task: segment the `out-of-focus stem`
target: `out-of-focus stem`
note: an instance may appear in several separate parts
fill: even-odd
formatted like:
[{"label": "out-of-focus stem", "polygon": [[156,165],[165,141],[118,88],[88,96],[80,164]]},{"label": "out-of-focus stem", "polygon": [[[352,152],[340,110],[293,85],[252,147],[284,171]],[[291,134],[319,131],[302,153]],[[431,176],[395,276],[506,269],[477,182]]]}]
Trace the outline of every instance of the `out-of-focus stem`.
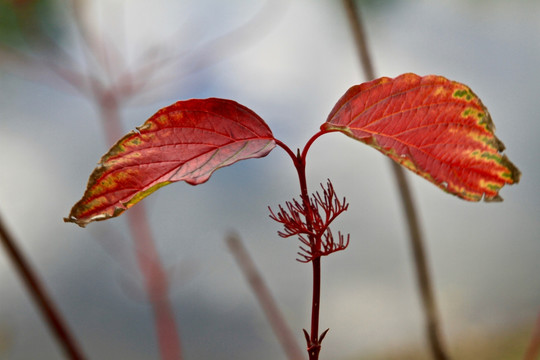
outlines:
[{"label": "out-of-focus stem", "polygon": [[303,359],[303,353],[294,339],[294,335],[288,326],[275,301],[254,263],[242,242],[240,238],[237,234],[232,233],[227,236],[227,243],[239,266],[246,278],[264,311],[269,322],[281,345],[289,360],[299,360]]},{"label": "out-of-focus stem", "polygon": [[[409,237],[415,264],[417,280],[421,296],[426,322],[426,332],[431,351],[434,359],[441,360],[449,359],[443,343],[440,328],[440,323],[428,265],[426,257],[426,253],[421,231],[419,221],[412,196],[403,170],[400,165],[392,161],[392,167],[402,200],[403,209],[405,214],[409,230]],[[354,0],[343,0],[343,2],[353,34],[365,75],[370,80],[375,79],[375,74],[369,50],[367,44],[365,32],[361,20],[361,15],[358,6],[356,6]]]},{"label": "out-of-focus stem", "polygon": [[532,332],[530,341],[525,353],[523,360],[534,360],[539,358],[540,352],[540,312],[537,318],[533,332]]},{"label": "out-of-focus stem", "polygon": [[81,360],[85,359],[78,345],[73,336],[56,309],[52,301],[47,294],[45,288],[16,244],[15,240],[11,235],[2,221],[0,216],[0,239],[5,249],[8,256],[12,261],[15,269],[19,274],[32,298],[40,311],[45,321],[61,346],[63,351],[67,358],[74,360]]},{"label": "out-of-focus stem", "polygon": [[427,262],[427,257],[414,204],[404,172],[396,162],[392,166],[400,194],[402,198],[402,203],[407,222],[409,229],[409,237],[415,264],[416,274],[425,316],[425,330],[428,337],[428,341],[434,359],[441,360],[446,360],[450,358],[446,353],[440,330],[440,322],[437,309],[435,297],[432,286],[432,282],[429,269]]},{"label": "out-of-focus stem", "polygon": [[154,242],[144,204],[139,203],[127,212],[127,219],[134,243],[137,258],[140,270],[144,278],[147,294],[152,305],[161,359],[166,360],[182,360],[180,336],[175,320],[173,308],[169,298],[169,286],[167,276],[161,264],[160,258]]},{"label": "out-of-focus stem", "polygon": [[94,88],[94,101],[99,113],[107,143],[107,146],[111,146],[117,142],[123,135],[122,123],[121,122],[120,105],[118,97],[112,92],[98,88]]},{"label": "out-of-focus stem", "polygon": [[[126,212],[127,219],[134,245],[140,271],[144,279],[147,294],[153,310],[158,343],[162,360],[182,360],[179,331],[176,325],[173,308],[168,295],[169,291],[167,276],[161,264],[160,258],[152,234],[143,202],[139,203]],[[122,137],[122,132],[119,102],[112,92],[96,93],[96,104],[99,109],[108,142],[111,145]]]}]

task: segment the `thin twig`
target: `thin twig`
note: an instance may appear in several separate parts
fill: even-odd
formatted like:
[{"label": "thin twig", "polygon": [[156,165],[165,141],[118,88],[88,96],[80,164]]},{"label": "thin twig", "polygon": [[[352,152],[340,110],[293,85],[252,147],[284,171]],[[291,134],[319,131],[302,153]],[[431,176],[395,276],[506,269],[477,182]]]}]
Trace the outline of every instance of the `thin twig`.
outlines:
[{"label": "thin twig", "polygon": [[294,339],[294,336],[287,324],[268,288],[250,256],[243,244],[240,238],[237,234],[232,233],[227,236],[227,243],[236,260],[257,298],[281,345],[289,360],[297,360],[304,359],[303,353]]},{"label": "thin twig", "polygon": [[61,346],[67,358],[74,360],[81,360],[85,359],[74,337],[56,309],[54,304],[47,294],[45,288],[17,245],[15,240],[10,234],[0,216],[0,238],[8,256],[12,261],[15,269],[19,274],[27,288],[28,291],[41,313],[45,321]]},{"label": "thin twig", "polygon": [[[404,171],[398,163],[392,161],[392,167],[402,200],[403,209],[406,217],[409,230],[409,238],[413,254],[416,274],[425,316],[426,326],[426,331],[431,351],[434,359],[441,360],[449,359],[443,343],[440,328],[440,323],[429,269],[426,257],[426,253],[420,225],[412,196]],[[364,72],[367,78],[371,80],[375,78],[375,74],[368,46],[359,8],[355,4],[354,0],[343,0],[349,22],[351,26]]]}]

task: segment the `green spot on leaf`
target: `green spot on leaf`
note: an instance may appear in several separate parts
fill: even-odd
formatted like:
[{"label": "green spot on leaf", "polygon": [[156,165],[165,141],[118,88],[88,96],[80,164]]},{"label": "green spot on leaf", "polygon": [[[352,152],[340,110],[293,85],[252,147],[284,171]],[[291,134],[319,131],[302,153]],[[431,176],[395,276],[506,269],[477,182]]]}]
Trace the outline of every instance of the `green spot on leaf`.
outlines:
[{"label": "green spot on leaf", "polygon": [[501,159],[500,155],[492,153],[484,153],[480,156],[483,158],[484,158],[496,161],[498,163],[502,162],[501,161]]},{"label": "green spot on leaf", "polygon": [[474,96],[469,89],[461,89],[457,90],[453,93],[453,97],[458,98],[465,98],[465,100],[470,101]]}]

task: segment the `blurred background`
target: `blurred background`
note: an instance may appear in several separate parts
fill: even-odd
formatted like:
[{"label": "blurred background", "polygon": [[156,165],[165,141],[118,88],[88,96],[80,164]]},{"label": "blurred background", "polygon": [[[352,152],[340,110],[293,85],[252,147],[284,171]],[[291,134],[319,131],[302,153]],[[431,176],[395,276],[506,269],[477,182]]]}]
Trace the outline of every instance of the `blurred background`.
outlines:
[{"label": "blurred background", "polygon": [[[326,119],[335,102],[351,86],[364,81],[342,2],[326,0],[265,1],[120,1],[0,0],[0,213],[38,273],[89,359],[159,359],[152,314],[124,216],[82,228],[61,221],[84,192],[88,176],[111,144],[106,138],[90,82],[76,83],[72,74],[90,74],[104,85],[124,78],[126,86],[111,89],[128,95],[121,104],[123,133],[140,125],[158,109],[181,99],[215,97],[233,99],[255,111],[269,124],[275,136],[293,148],[301,147]],[[524,173],[520,184],[502,189],[503,203],[466,203],[408,172],[422,222],[446,343],[455,359],[520,359],[540,309],[540,192],[537,188],[540,165],[538,98],[540,86],[540,1],[360,1],[377,75],[393,77],[406,72],[442,75],[470,86],[489,109],[509,157]],[[144,200],[161,259],[169,280],[171,300],[181,336],[185,359],[277,359],[286,358],[223,239],[232,228],[239,232],[303,348],[302,328],[309,328],[312,266],[295,262],[298,240],[277,238],[278,224],[269,219],[267,206],[275,207],[300,193],[292,161],[278,148],[265,158],[245,161],[217,171],[207,183],[194,187],[180,182],[166,187]],[[349,249],[323,259],[321,329],[331,328],[323,344],[321,359],[383,359],[417,350],[411,358],[429,358],[423,331],[423,321],[401,205],[388,160],[375,150],[336,133],[321,137],[310,150],[307,169],[310,192],[330,178],[339,196],[346,196],[350,206],[333,228],[352,233]],[[64,358],[4,253],[0,250],[0,359],[59,359]]]}]

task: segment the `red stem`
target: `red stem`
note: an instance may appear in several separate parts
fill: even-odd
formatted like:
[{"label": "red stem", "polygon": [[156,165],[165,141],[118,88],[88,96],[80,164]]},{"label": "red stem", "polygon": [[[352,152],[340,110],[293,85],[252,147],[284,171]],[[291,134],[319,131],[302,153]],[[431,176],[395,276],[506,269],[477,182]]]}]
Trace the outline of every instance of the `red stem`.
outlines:
[{"label": "red stem", "polygon": [[321,271],[321,256],[316,257],[312,260],[313,270],[313,287],[312,306],[311,329],[310,343],[308,347],[308,354],[310,360],[316,360],[319,358],[319,354],[321,347],[318,334],[319,330],[320,297]]},{"label": "red stem", "polygon": [[301,157],[305,163],[306,156],[307,158],[307,153],[309,149],[316,139],[325,134],[333,131],[321,130],[318,132],[310,138],[304,147],[303,151],[302,152]]},{"label": "red stem", "polygon": [[[317,255],[321,248],[321,239],[309,235],[313,257],[312,263],[313,269],[313,290],[312,303],[311,326],[307,348],[309,360],[318,360],[319,354],[321,347],[319,335],[320,294],[321,288],[321,257]],[[307,152],[315,140],[327,132],[321,130],[308,140],[302,152],[298,151],[296,156],[289,147],[282,142],[276,139],[276,144],[284,149],[292,159],[298,174],[300,185],[302,202],[305,209],[307,209],[306,214],[306,224],[309,231],[313,231],[313,218],[312,209],[310,205],[307,184],[305,169]]]},{"label": "red stem", "polygon": [[[320,345],[318,340],[319,326],[320,300],[321,267],[320,256],[317,256],[317,253],[320,249],[320,240],[310,236],[309,238],[312,245],[313,257],[312,263],[313,269],[313,287],[312,306],[311,323],[310,342],[308,345],[309,360],[317,360],[320,349]],[[313,220],[307,187],[307,182],[305,172],[305,158],[299,155],[295,164],[298,173],[301,191],[301,194],[303,205],[309,211],[306,211],[306,224],[309,231],[312,231],[313,227]],[[306,149],[313,141],[307,143],[302,155],[306,156]]]}]

